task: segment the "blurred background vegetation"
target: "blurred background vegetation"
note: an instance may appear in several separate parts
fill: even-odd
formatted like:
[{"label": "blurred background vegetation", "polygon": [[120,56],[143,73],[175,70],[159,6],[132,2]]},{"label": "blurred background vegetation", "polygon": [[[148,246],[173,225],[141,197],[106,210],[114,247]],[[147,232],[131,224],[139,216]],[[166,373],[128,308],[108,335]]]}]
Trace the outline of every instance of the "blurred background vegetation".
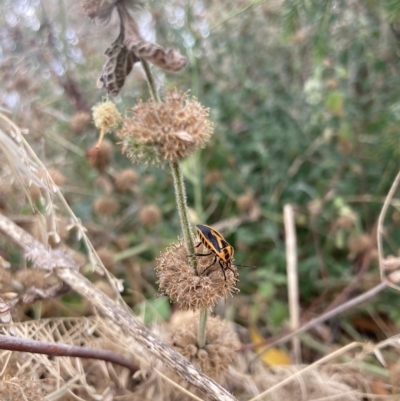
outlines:
[{"label": "blurred background vegetation", "polygon": [[[240,268],[240,293],[216,311],[245,326],[255,322],[265,337],[280,333],[288,318],[285,247],[282,211],[285,204],[295,204],[301,305],[305,319],[324,311],[361,270],[358,281],[350,297],[370,289],[380,281],[375,240],[377,219],[386,195],[399,169],[400,109],[400,31],[396,25],[399,1],[350,0],[272,0],[268,1],[150,0],[146,10],[138,13],[144,36],[165,46],[177,47],[189,58],[189,66],[177,76],[153,69],[162,93],[168,86],[191,91],[209,110],[216,131],[207,147],[183,163],[193,221],[216,226],[234,247],[236,263],[256,265],[257,269]],[[124,299],[148,321],[168,318],[175,307],[163,298],[156,298],[155,257],[181,234],[169,169],[133,165],[121,154],[116,138],[110,134],[97,157],[92,151],[98,135],[91,121],[91,107],[106,94],[95,86],[105,60],[104,51],[119,32],[116,19],[106,26],[91,23],[81,14],[78,2],[46,0],[3,0],[0,5],[0,105],[20,127],[30,131],[26,137],[61,188],[72,209],[88,229],[88,235],[108,270],[125,281]],[[343,344],[365,338],[382,339],[399,331],[400,309],[394,307],[400,294],[388,290],[357,309],[330,322],[326,342]],[[38,235],[33,210],[8,166],[0,161],[0,209]],[[43,316],[90,314],[90,308],[76,295],[68,295],[59,300],[21,310],[21,319]],[[105,279],[93,273],[84,247],[59,209],[60,236],[93,281],[106,292]],[[114,99],[121,112],[134,105],[138,97],[149,98],[141,67],[135,66],[121,94]],[[394,201],[385,222],[385,253],[398,256],[400,239],[400,201]],[[21,268],[17,253],[2,239],[0,255],[12,264],[11,271]],[[32,185],[29,191],[37,209],[43,211],[36,187]]]}]

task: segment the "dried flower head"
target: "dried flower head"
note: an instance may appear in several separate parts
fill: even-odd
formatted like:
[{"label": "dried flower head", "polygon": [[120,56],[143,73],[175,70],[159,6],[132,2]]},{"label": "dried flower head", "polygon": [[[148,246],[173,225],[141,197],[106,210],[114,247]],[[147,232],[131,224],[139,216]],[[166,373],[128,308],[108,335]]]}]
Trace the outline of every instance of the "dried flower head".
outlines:
[{"label": "dried flower head", "polygon": [[109,164],[111,159],[111,156],[113,152],[113,145],[111,141],[107,140],[103,140],[99,148],[93,147],[87,150],[86,156],[90,165],[101,173],[103,173]]},{"label": "dried flower head", "polygon": [[107,197],[102,197],[98,199],[93,203],[93,208],[96,213],[100,215],[107,216],[109,216],[114,214],[118,211],[120,206],[118,201],[113,198]]},{"label": "dried flower head", "polygon": [[117,109],[114,103],[109,100],[105,101],[96,105],[92,108],[93,112],[93,118],[95,126],[100,130],[100,135],[98,143],[96,146],[97,150],[99,148],[103,140],[105,133],[116,128],[122,119],[121,115]]},{"label": "dried flower head", "polygon": [[118,135],[122,140],[124,153],[134,161],[138,162],[142,161],[150,163],[169,161],[178,161],[190,155],[197,148],[202,148],[209,139],[213,129],[213,125],[208,119],[209,111],[197,101],[189,98],[187,94],[171,90],[160,104],[152,101],[145,103],[139,101],[137,105],[131,109],[133,117],[124,119],[123,126]]},{"label": "dried flower head", "polygon": [[132,189],[133,186],[137,181],[138,176],[135,170],[131,168],[128,168],[116,174],[115,179],[115,186],[118,192],[124,192],[128,190]]},{"label": "dried flower head", "polygon": [[352,254],[359,254],[367,250],[368,248],[371,244],[371,239],[369,235],[365,234],[354,234],[356,235],[352,235],[348,238],[347,245]]},{"label": "dried flower head", "polygon": [[92,108],[93,112],[93,118],[95,126],[99,129],[111,130],[117,127],[120,122],[122,118],[121,115],[117,109],[115,104],[112,101],[108,100],[107,101],[100,103],[96,105]]},{"label": "dried flower head", "polygon": [[146,205],[140,210],[139,214],[139,218],[142,224],[147,227],[152,226],[158,222],[160,221],[162,215],[160,210],[158,206],[156,205]]},{"label": "dried flower head", "polygon": [[246,213],[250,211],[254,205],[255,203],[254,196],[250,193],[244,193],[237,198],[236,203],[238,210],[242,213]]},{"label": "dried flower head", "polygon": [[71,123],[71,128],[75,133],[79,133],[85,130],[90,123],[91,119],[91,118],[90,114],[86,111],[79,111],[74,114],[71,118],[70,125]]},{"label": "dried flower head", "polygon": [[198,318],[194,317],[185,325],[180,327],[171,334],[170,345],[178,352],[200,368],[205,373],[212,378],[218,381],[220,380],[230,364],[236,359],[237,351],[240,345],[239,341],[236,334],[229,326],[218,317],[210,317],[207,322],[206,333],[206,343],[204,348],[199,349],[197,344]]},{"label": "dried flower head", "polygon": [[[213,306],[219,298],[226,298],[230,294],[239,292],[235,286],[238,280],[236,267],[232,265],[233,271],[229,270],[225,270],[226,277],[225,281],[223,272],[218,262],[206,271],[206,275],[201,275],[214,260],[214,255],[197,258],[197,267],[199,275],[193,270],[189,264],[189,257],[182,239],[171,245],[157,260],[156,273],[159,278],[158,284],[160,292],[168,296],[172,302],[179,302],[182,309],[187,310],[195,310],[201,308],[208,308]],[[198,253],[206,253],[210,252],[201,244]]]}]

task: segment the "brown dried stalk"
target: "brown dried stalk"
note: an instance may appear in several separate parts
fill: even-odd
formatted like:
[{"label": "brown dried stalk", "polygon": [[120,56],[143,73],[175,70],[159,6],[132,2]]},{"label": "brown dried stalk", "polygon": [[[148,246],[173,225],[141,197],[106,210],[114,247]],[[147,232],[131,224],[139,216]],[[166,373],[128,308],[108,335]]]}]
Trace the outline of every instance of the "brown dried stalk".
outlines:
[{"label": "brown dried stalk", "polygon": [[[131,314],[111,300],[88,280],[78,272],[78,266],[68,257],[63,258],[61,252],[57,252],[54,259],[51,254],[55,251],[49,251],[29,234],[0,213],[0,230],[28,254],[42,255],[42,257],[35,257],[34,263],[35,267],[40,267],[41,260],[45,260],[46,268],[52,268],[56,275],[82,296],[89,300],[102,314],[120,327],[125,333],[133,338],[153,355],[162,361],[179,375],[202,392],[212,400],[219,401],[232,401],[236,399],[221,386],[217,384],[179,354],[174,351],[159,339],[153,335],[153,333]],[[49,262],[53,261],[53,265]]]},{"label": "brown dried stalk", "polygon": [[54,356],[62,356],[101,360],[119,365],[128,369],[133,373],[141,369],[131,361],[111,351],[70,345],[50,342],[46,342],[9,336],[4,335],[0,335],[0,349],[14,351],[49,355]]}]

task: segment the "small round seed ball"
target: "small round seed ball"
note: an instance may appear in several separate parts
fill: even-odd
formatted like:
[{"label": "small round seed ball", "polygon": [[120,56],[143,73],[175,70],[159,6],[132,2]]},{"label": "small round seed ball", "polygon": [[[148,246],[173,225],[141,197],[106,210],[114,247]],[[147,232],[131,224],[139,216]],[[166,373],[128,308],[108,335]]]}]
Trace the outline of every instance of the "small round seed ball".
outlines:
[{"label": "small round seed ball", "polygon": [[162,216],[160,209],[155,205],[147,205],[142,208],[139,213],[139,218],[142,224],[147,227],[150,227],[154,225],[158,222],[159,222]]},{"label": "small round seed ball", "polygon": [[367,250],[371,243],[370,236],[366,234],[363,234],[359,235],[352,235],[348,238],[347,245],[352,254],[358,254],[363,252]]},{"label": "small round seed ball", "polygon": [[93,203],[93,208],[94,210],[98,215],[107,216],[113,215],[118,212],[120,205],[118,201],[113,198],[109,197],[102,197],[98,199]]},{"label": "small round seed ball", "polygon": [[131,189],[137,181],[138,177],[138,176],[135,170],[131,168],[129,168],[122,171],[115,176],[115,186],[117,190],[117,191],[121,193]]},{"label": "small round seed ball", "polygon": [[[213,254],[202,257],[197,257],[197,267],[198,275],[189,264],[189,257],[183,240],[179,240],[177,243],[173,243],[156,261],[156,273],[159,278],[159,292],[169,297],[172,302],[178,302],[181,309],[194,311],[201,308],[208,308],[214,306],[219,298],[226,298],[233,293],[239,292],[235,286],[238,280],[238,274],[235,266],[233,264],[230,269],[225,269],[226,280],[218,262],[213,264],[214,258]],[[195,250],[199,253],[210,253],[202,244]],[[197,237],[197,244],[200,240]]]},{"label": "small round seed ball", "polygon": [[253,207],[255,203],[255,201],[253,195],[249,193],[246,193],[239,196],[236,201],[236,204],[240,213],[246,213],[250,211]]},{"label": "small round seed ball", "polygon": [[96,145],[87,150],[86,155],[89,163],[93,168],[97,169],[100,173],[104,172],[110,163],[111,158],[113,151],[113,145],[111,141],[104,139],[97,150]]},{"label": "small round seed ball", "polygon": [[75,133],[80,133],[86,129],[89,125],[91,120],[91,117],[89,113],[85,111],[79,111],[75,113],[74,113],[72,117],[70,122],[72,131]]}]

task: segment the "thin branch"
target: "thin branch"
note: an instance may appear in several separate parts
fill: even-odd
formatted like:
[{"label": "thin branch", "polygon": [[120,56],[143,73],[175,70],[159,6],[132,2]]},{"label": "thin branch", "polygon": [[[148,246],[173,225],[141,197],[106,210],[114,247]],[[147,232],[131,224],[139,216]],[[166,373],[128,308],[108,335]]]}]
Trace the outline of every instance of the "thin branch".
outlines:
[{"label": "thin branch", "polygon": [[381,292],[390,285],[385,281],[377,285],[368,291],[329,311],[316,318],[312,319],[296,330],[290,331],[286,334],[277,338],[268,339],[260,343],[247,345],[241,347],[241,351],[257,348],[257,347],[268,344],[268,345],[261,350],[256,356],[257,359],[263,354],[270,349],[288,341],[295,337],[340,314],[368,300]]},{"label": "thin branch", "polygon": [[110,362],[128,369],[133,373],[141,369],[131,361],[111,351],[70,345],[50,342],[45,342],[34,340],[3,335],[0,335],[0,349],[14,351],[49,355],[54,356],[60,356],[75,357],[89,359],[102,360],[106,362]]},{"label": "thin branch", "polygon": [[[76,265],[69,257],[61,252],[49,251],[38,241],[25,231],[16,225],[8,218],[0,214],[0,231],[5,234],[28,254],[35,253],[38,268],[44,259],[47,268],[53,267],[53,271],[62,280],[83,297],[89,300],[98,310],[104,316],[120,327],[123,332],[133,338],[153,355],[162,361],[169,367],[212,400],[219,401],[235,401],[234,397],[226,390],[207,376],[198,368],[192,364],[185,358],[164,343],[158,338],[134,316],[109,298],[88,280],[80,274]],[[50,260],[54,260],[51,267]]]},{"label": "thin branch", "polygon": [[[298,329],[300,322],[299,291],[298,284],[297,259],[297,245],[295,225],[294,212],[293,206],[289,204],[285,204],[283,211],[285,232],[286,254],[286,259],[288,283],[288,293],[290,316],[290,328],[293,330]],[[294,337],[292,340],[292,356],[294,364],[301,364],[301,346],[299,338]]]}]

